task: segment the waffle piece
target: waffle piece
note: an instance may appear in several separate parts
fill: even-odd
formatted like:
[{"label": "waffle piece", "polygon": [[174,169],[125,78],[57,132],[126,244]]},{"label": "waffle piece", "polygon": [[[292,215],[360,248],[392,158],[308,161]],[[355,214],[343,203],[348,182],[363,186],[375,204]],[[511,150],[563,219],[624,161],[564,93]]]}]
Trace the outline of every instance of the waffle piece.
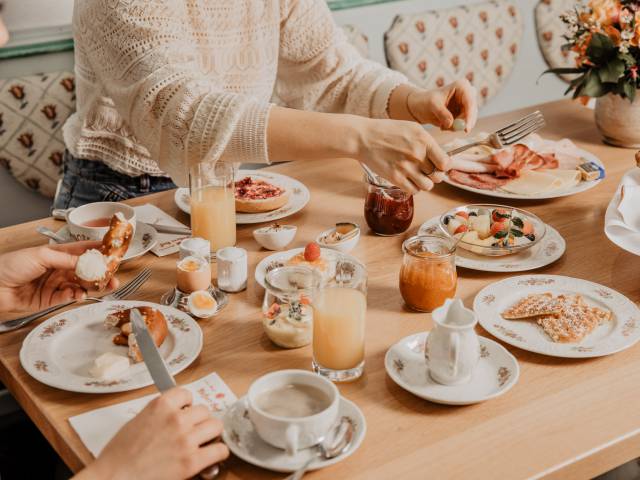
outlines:
[{"label": "waffle piece", "polygon": [[543,315],[551,315],[560,313],[564,301],[555,297],[550,293],[544,293],[542,294],[531,294],[524,298],[510,308],[506,310],[502,313],[503,318],[511,320],[526,319]]}]

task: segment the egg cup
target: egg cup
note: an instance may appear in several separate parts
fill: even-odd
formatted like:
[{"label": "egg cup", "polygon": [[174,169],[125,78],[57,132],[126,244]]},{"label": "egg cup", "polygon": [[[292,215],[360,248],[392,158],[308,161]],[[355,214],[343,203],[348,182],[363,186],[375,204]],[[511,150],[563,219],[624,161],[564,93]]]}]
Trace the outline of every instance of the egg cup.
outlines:
[{"label": "egg cup", "polygon": [[[162,295],[160,302],[163,305],[170,306],[186,313],[196,320],[201,320],[203,319],[192,314],[188,307],[188,299],[190,294],[183,292],[176,287]],[[210,318],[217,315],[228,303],[228,296],[222,291],[211,284],[207,290],[210,293],[217,303],[216,310]]]}]

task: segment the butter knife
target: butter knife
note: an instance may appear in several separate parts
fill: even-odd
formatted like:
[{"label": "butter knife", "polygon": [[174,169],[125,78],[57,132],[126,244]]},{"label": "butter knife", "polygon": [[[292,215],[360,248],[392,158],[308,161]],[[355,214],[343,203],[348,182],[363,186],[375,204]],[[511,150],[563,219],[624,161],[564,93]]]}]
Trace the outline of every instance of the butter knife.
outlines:
[{"label": "butter knife", "polygon": [[[132,330],[144,361],[155,384],[159,391],[163,392],[172,388],[177,385],[160,354],[149,332],[143,317],[137,308],[131,311],[131,318]],[[219,473],[220,469],[218,465],[214,464],[199,473],[199,478],[203,480],[213,480]]]}]

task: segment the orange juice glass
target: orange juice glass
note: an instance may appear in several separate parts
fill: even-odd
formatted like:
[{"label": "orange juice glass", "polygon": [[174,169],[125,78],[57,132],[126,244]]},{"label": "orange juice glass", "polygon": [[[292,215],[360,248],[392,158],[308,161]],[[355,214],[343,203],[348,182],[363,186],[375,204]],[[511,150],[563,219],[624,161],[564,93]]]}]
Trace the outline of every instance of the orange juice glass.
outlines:
[{"label": "orange juice glass", "polygon": [[234,170],[232,164],[221,162],[214,163],[200,163],[190,169],[191,225],[193,236],[203,238],[210,242],[211,253],[221,248],[234,246],[236,242],[235,186],[234,181]]},{"label": "orange juice glass", "polygon": [[313,321],[313,368],[315,372],[334,381],[350,381],[359,378],[364,371],[365,331],[365,323],[367,304],[367,275],[365,267],[359,263],[341,258],[337,261],[335,278],[329,282],[320,286],[313,299],[314,316]]}]

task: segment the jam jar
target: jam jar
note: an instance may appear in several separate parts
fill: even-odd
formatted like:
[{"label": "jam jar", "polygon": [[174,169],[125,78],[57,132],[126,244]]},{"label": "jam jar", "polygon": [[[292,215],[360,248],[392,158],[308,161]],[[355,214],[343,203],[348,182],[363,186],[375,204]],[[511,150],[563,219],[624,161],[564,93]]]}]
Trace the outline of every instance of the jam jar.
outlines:
[{"label": "jam jar", "polygon": [[368,183],[368,188],[364,211],[365,218],[368,225],[375,234],[383,236],[392,236],[401,234],[408,230],[412,223],[414,212],[414,207],[413,196],[396,187],[387,188],[378,186]]},{"label": "jam jar", "polygon": [[457,277],[455,261],[455,245],[453,240],[439,236],[426,235],[410,237],[403,244],[404,258],[400,273],[399,286],[404,301],[411,309],[423,312],[430,312],[436,308],[442,306],[447,298],[453,298],[455,294],[457,285]]}]

